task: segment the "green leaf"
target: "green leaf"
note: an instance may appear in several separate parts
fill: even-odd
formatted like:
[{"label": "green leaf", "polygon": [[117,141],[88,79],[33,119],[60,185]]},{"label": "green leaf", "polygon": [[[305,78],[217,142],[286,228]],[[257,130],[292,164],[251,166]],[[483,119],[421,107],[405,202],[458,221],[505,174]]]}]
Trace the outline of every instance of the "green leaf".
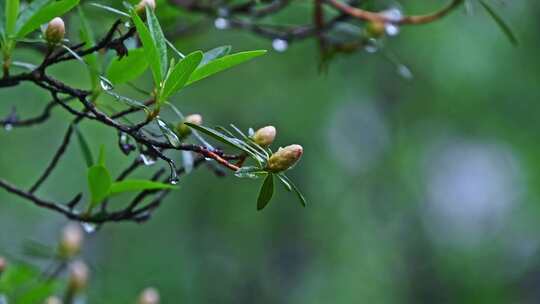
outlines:
[{"label": "green leaf", "polygon": [[6,19],[5,25],[5,29],[7,36],[12,35],[15,33],[16,23],[19,11],[19,0],[5,0],[5,21]]},{"label": "green leaf", "polygon": [[261,187],[257,201],[257,210],[261,210],[267,206],[267,205],[270,201],[273,195],[274,191],[274,183],[273,174],[268,174]]},{"label": "green leaf", "polygon": [[95,206],[103,201],[109,194],[112,183],[112,179],[108,170],[102,165],[96,165],[89,168],[88,173],[88,183],[91,196],[91,207],[95,207]]},{"label": "green leaf", "polygon": [[484,1],[483,0],[479,0],[479,1],[481,5],[495,22],[511,43],[515,46],[516,46],[520,43],[509,26],[495,11],[493,8]]},{"label": "green leaf", "polygon": [[246,166],[248,167],[243,167],[239,169],[234,173],[236,177],[242,178],[246,178],[257,179],[263,177],[265,177],[268,173],[269,172],[265,171],[258,167],[254,166]]},{"label": "green leaf", "polygon": [[25,7],[23,11],[21,11],[19,17],[17,18],[16,25],[15,29],[20,29],[23,25],[27,23],[29,19],[45,6],[49,4],[52,0],[33,0],[29,5]]},{"label": "green leaf", "polygon": [[98,165],[105,166],[105,146],[103,145],[101,145],[99,150],[98,159]]},{"label": "green leaf", "polygon": [[165,81],[160,101],[164,101],[177,92],[182,89],[188,80],[190,76],[197,67],[201,61],[203,57],[202,52],[197,51],[188,55],[183,59],[176,64],[172,70],[170,74]]},{"label": "green leaf", "polygon": [[119,15],[125,17],[131,17],[130,15],[124,12],[109,6],[96,3],[93,2],[88,4],[105,10]]},{"label": "green leaf", "polygon": [[[93,31],[81,7],[82,6],[78,6],[78,11],[79,17],[81,24],[80,32],[80,36],[86,47],[91,47],[95,45],[95,40],[94,36]],[[100,69],[96,53],[86,55],[84,59],[87,65],[88,69],[89,76],[91,80],[92,91],[98,87],[98,81]]]},{"label": "green leaf", "polygon": [[126,192],[134,192],[148,190],[164,190],[169,189],[167,190],[177,189],[177,187],[169,184],[157,182],[147,180],[129,179],[131,180],[125,180],[118,182],[113,183],[110,189],[110,195]]},{"label": "green leaf", "polygon": [[150,34],[153,40],[157,50],[160,60],[161,75],[166,75],[168,68],[167,47],[166,40],[164,36],[163,32],[157,18],[154,13],[153,9],[149,5],[145,6],[146,10],[147,22]]},{"label": "green leaf", "polygon": [[225,56],[214,60],[196,69],[195,71],[191,76],[187,84],[188,85],[222,71],[230,68],[264,54],[266,53],[266,50],[258,50],[254,51],[247,51]]},{"label": "green leaf", "polygon": [[300,202],[303,207],[306,207],[307,203],[305,198],[298,188],[295,185],[286,175],[282,174],[280,176],[290,185],[296,194]]},{"label": "green leaf", "polygon": [[107,71],[107,76],[110,81],[115,84],[119,84],[128,82],[133,80],[139,77],[146,70],[148,66],[148,62],[146,59],[146,54],[144,49],[140,48],[138,49],[133,49],[129,50],[128,55],[121,58],[115,58],[111,63]]},{"label": "green leaf", "polygon": [[21,38],[38,28],[43,24],[48,22],[54,18],[63,15],[69,11],[79,3],[79,0],[60,0],[58,1],[52,1],[47,5],[43,7],[36,12],[19,28],[17,28],[17,32],[16,37]]},{"label": "green leaf", "polygon": [[281,182],[290,193],[292,191],[292,187],[290,183],[286,180],[282,174],[278,174],[278,177]]},{"label": "green leaf", "polygon": [[162,80],[163,74],[161,70],[161,61],[157,47],[148,29],[141,19],[134,10],[131,13],[133,21],[138,33],[142,43],[146,56],[148,62],[153,75],[155,87],[159,88]]},{"label": "green leaf", "polygon": [[4,44],[5,36],[5,16],[4,12],[5,6],[0,4],[0,38],[1,36],[0,44]]},{"label": "green leaf", "polygon": [[229,45],[225,45],[227,46],[223,46],[217,47],[204,53],[203,59],[202,60],[200,64],[201,66],[206,64],[214,60],[225,56],[229,54],[231,50],[231,46]]},{"label": "green leaf", "polygon": [[175,147],[179,147],[181,144],[180,140],[174,131],[174,126],[173,126],[166,122],[160,119],[157,119],[157,123],[162,133],[166,138],[171,145]]},{"label": "green leaf", "polygon": [[92,167],[94,163],[92,153],[88,143],[84,136],[80,131],[77,126],[74,125],[74,127],[77,137],[79,145],[80,146],[82,155],[86,162],[87,166],[88,167]]}]

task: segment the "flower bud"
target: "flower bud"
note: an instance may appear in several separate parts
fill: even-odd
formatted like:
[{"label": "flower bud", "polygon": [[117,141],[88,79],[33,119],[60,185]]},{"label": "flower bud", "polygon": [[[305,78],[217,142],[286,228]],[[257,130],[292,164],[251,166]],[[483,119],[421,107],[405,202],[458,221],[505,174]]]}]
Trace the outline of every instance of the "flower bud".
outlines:
[{"label": "flower bud", "polygon": [[51,296],[47,298],[44,302],[44,304],[62,304],[62,302],[58,297],[54,296]]},{"label": "flower bud", "polygon": [[153,10],[155,10],[156,6],[155,0],[142,0],[136,5],[135,9],[136,13],[140,16],[146,16],[145,9],[146,6],[150,7]]},{"label": "flower bud", "polygon": [[138,303],[141,304],[159,304],[160,300],[160,297],[158,291],[154,288],[146,288],[140,295]]},{"label": "flower bud", "polygon": [[185,138],[191,134],[191,128],[185,124],[185,122],[197,125],[201,125],[203,121],[202,116],[199,114],[192,114],[185,117],[184,122],[181,123],[177,125],[176,130],[178,134],[181,138]]},{"label": "flower bud", "polygon": [[366,24],[365,29],[365,34],[370,38],[379,38],[383,36],[385,32],[385,23],[381,21],[370,21]]},{"label": "flower bud", "polygon": [[302,155],[303,154],[303,150],[302,146],[295,144],[285,147],[280,149],[272,155],[268,161],[267,170],[275,173],[283,171],[288,169],[295,165]]},{"label": "flower bud", "polygon": [[59,44],[57,43],[61,42],[65,35],[65,27],[64,22],[60,17],[56,17],[50,21],[47,26],[44,35],[47,42],[52,45]]},{"label": "flower bud", "polygon": [[5,258],[1,256],[0,257],[0,274],[2,274],[5,270],[7,266],[7,262]]},{"label": "flower bud", "polygon": [[80,261],[76,261],[70,265],[69,287],[70,291],[74,294],[78,293],[85,289],[88,281],[89,273],[88,268],[84,262]]},{"label": "flower bud", "polygon": [[74,223],[70,223],[63,228],[61,238],[59,245],[59,253],[62,258],[71,258],[79,253],[83,241],[84,235],[82,230],[79,225]]},{"label": "flower bud", "polygon": [[267,126],[257,130],[252,137],[255,142],[259,145],[263,147],[266,147],[272,144],[276,136],[276,128],[273,126]]}]

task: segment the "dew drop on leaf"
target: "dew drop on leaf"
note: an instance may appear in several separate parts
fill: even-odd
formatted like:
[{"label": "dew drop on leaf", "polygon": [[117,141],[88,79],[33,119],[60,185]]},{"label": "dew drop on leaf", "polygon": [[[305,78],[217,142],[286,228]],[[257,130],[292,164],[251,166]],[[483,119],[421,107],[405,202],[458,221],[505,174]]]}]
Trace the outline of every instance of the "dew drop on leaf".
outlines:
[{"label": "dew drop on leaf", "polygon": [[102,89],[106,91],[110,91],[114,89],[114,87],[112,83],[107,79],[104,77],[100,76],[100,85]]}]

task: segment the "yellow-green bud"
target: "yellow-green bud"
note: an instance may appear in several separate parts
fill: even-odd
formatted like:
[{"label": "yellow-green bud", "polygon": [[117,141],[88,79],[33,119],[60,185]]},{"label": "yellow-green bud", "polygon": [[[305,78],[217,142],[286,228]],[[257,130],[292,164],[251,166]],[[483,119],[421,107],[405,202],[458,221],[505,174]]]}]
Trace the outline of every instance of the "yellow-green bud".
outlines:
[{"label": "yellow-green bud", "polygon": [[58,297],[54,296],[51,296],[47,298],[44,302],[44,304],[62,304],[62,302]]},{"label": "yellow-green bud", "polygon": [[59,17],[56,17],[50,21],[47,26],[44,35],[47,42],[52,45],[60,43],[63,39],[65,35],[65,25],[63,20]]},{"label": "yellow-green bud", "polygon": [[89,274],[88,268],[84,262],[80,261],[75,261],[70,266],[69,287],[70,291],[74,294],[78,293],[85,289],[87,285]]},{"label": "yellow-green bud", "polygon": [[1,275],[3,271],[4,272],[7,266],[7,262],[5,258],[1,256],[0,257],[0,273]]},{"label": "yellow-green bud", "polygon": [[370,38],[378,38],[382,37],[385,33],[385,26],[384,22],[380,21],[370,21],[366,24],[365,29],[366,36]]},{"label": "yellow-green bud", "polygon": [[154,288],[146,288],[141,294],[139,298],[138,304],[159,304],[160,300],[159,292]]},{"label": "yellow-green bud", "polygon": [[74,256],[80,252],[81,246],[83,242],[84,235],[82,230],[79,225],[74,223],[70,223],[63,228],[58,250],[61,257],[64,258],[70,258]]},{"label": "yellow-green bud", "polygon": [[283,148],[281,148],[270,157],[268,161],[267,168],[268,171],[276,173],[286,170],[294,166],[301,157],[303,153],[303,149],[301,145],[294,144]]},{"label": "yellow-green bud", "polygon": [[202,115],[198,114],[192,114],[185,117],[184,122],[181,123],[177,125],[176,130],[178,134],[181,138],[185,138],[191,134],[191,128],[186,125],[185,122],[197,125],[201,125],[203,121]]},{"label": "yellow-green bud", "polygon": [[256,143],[261,146],[266,147],[272,144],[276,136],[276,128],[273,126],[267,126],[257,130],[252,137],[255,142]]},{"label": "yellow-green bud", "polygon": [[155,0],[142,0],[136,5],[135,9],[138,15],[141,16],[146,16],[145,9],[146,6],[150,7],[153,10],[155,10],[156,6]]}]

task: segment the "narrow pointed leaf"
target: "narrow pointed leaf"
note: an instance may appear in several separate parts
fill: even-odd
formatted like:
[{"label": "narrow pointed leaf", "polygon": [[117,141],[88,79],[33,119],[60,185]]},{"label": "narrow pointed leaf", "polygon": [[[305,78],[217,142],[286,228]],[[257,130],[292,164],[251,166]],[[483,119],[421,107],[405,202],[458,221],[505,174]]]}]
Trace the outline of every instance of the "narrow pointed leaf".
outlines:
[{"label": "narrow pointed leaf", "polygon": [[281,175],[283,174],[278,174],[278,177],[281,182],[290,193],[292,191],[292,187],[290,183]]},{"label": "narrow pointed leaf", "polygon": [[299,200],[303,207],[306,207],[307,203],[305,198],[298,188],[295,185],[286,175],[282,174],[281,177],[283,177],[286,182],[292,187],[292,189],[296,194]]},{"label": "narrow pointed leaf", "polygon": [[176,64],[167,78],[164,85],[161,100],[167,100],[171,96],[183,88],[186,83],[193,72],[197,67],[201,61],[203,56],[202,52],[198,51],[190,54]]},{"label": "narrow pointed leaf", "polygon": [[201,66],[206,64],[214,60],[225,56],[229,54],[231,50],[231,46],[229,45],[225,45],[227,46],[223,46],[217,47],[204,53],[203,59],[202,60],[200,64]]},{"label": "narrow pointed leaf", "polygon": [[159,88],[162,80],[163,74],[161,71],[161,60],[155,43],[148,29],[144,23],[134,10],[131,13],[133,21],[138,33],[140,38],[146,55],[146,59],[150,66],[154,80],[155,88]]},{"label": "narrow pointed leaf", "polygon": [[29,19],[45,6],[49,4],[49,3],[54,0],[34,0],[27,6],[26,6],[17,19],[16,24],[16,29],[20,29],[23,25],[27,23]]},{"label": "narrow pointed leaf", "polygon": [[222,71],[230,68],[264,54],[267,52],[264,50],[258,50],[254,51],[247,51],[225,56],[214,60],[196,69],[194,73],[191,76],[188,82],[188,85]]},{"label": "narrow pointed leaf", "polygon": [[107,78],[114,84],[119,84],[126,83],[130,81],[134,80],[141,76],[148,67],[148,62],[146,58],[145,50],[141,48],[137,49],[130,49],[126,57],[118,58],[118,57],[113,60],[108,68],[107,73]]},{"label": "narrow pointed leaf", "polygon": [[31,32],[39,28],[41,25],[46,23],[53,19],[53,18],[61,16],[69,11],[79,3],[79,0],[61,0],[57,1],[52,1],[47,5],[43,7],[34,14],[19,28],[17,28],[17,32],[16,37],[21,38],[27,35]]},{"label": "narrow pointed leaf", "polygon": [[100,4],[98,3],[88,3],[91,5],[105,10],[119,15],[125,17],[130,17],[130,15],[124,12],[109,6]]},{"label": "narrow pointed leaf", "polygon": [[112,183],[112,180],[109,172],[104,166],[100,165],[96,165],[89,168],[88,173],[88,184],[91,196],[91,206],[94,207],[98,204],[102,202],[109,194]]},{"label": "narrow pointed leaf", "polygon": [[261,187],[257,201],[257,210],[261,210],[265,208],[270,201],[273,195],[274,191],[274,183],[273,174],[268,174]]},{"label": "narrow pointed leaf", "polygon": [[120,182],[116,182],[111,185],[110,190],[110,195],[126,192],[135,192],[147,190],[164,190],[168,189],[170,190],[178,188],[170,184],[168,184],[146,180],[131,179],[129,180],[124,180]]},{"label": "narrow pointed leaf", "polygon": [[16,21],[18,16],[19,10],[19,0],[5,0],[5,29],[6,33],[8,36],[14,34],[16,25]]},{"label": "narrow pointed leaf", "polygon": [[179,147],[181,144],[180,140],[174,131],[174,127],[171,125],[160,119],[158,119],[157,122],[158,125],[163,134],[171,145],[175,147]]},{"label": "narrow pointed leaf", "polygon": [[152,38],[156,47],[157,52],[160,59],[160,63],[161,75],[165,75],[168,69],[167,65],[168,65],[167,47],[166,40],[164,36],[163,32],[157,18],[154,13],[153,9],[149,5],[145,6],[146,10],[147,22],[149,31]]},{"label": "narrow pointed leaf", "polygon": [[481,5],[495,22],[511,43],[516,47],[519,43],[518,39],[517,39],[509,25],[503,20],[489,4],[482,0],[479,1]]}]

